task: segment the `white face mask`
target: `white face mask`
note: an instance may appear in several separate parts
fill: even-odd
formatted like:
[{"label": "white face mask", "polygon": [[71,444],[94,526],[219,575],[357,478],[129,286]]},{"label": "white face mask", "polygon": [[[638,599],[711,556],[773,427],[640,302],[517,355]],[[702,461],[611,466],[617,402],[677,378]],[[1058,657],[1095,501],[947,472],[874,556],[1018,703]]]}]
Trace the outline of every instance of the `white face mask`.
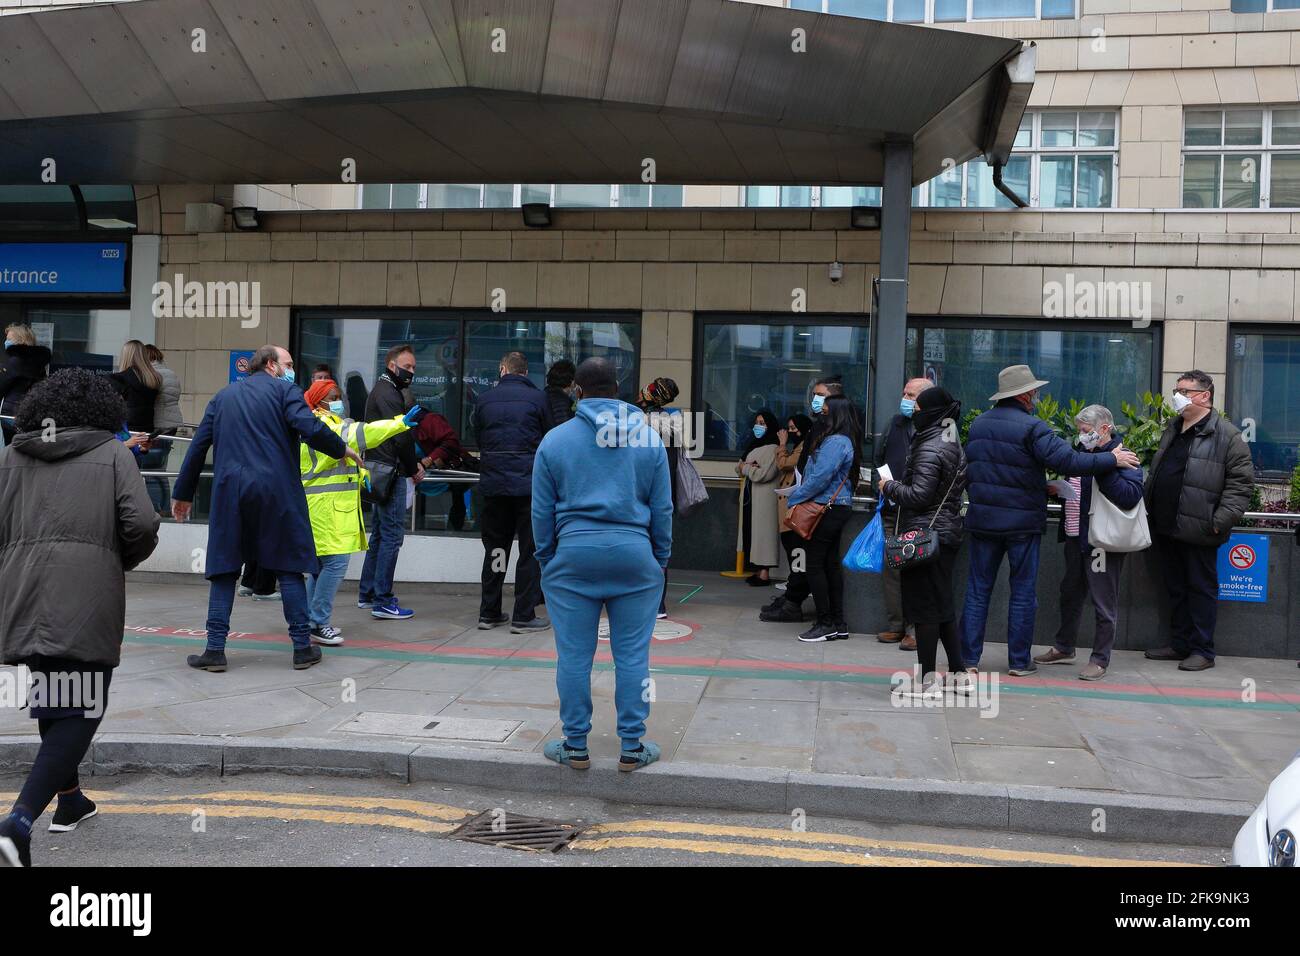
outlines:
[{"label": "white face mask", "polygon": [[1174,393],[1172,404],[1175,413],[1180,414],[1184,410],[1193,404],[1189,398],[1179,393]]},{"label": "white face mask", "polygon": [[1100,442],[1101,437],[1096,431],[1085,433],[1080,433],[1078,439],[1081,446],[1087,450],[1093,450]]}]

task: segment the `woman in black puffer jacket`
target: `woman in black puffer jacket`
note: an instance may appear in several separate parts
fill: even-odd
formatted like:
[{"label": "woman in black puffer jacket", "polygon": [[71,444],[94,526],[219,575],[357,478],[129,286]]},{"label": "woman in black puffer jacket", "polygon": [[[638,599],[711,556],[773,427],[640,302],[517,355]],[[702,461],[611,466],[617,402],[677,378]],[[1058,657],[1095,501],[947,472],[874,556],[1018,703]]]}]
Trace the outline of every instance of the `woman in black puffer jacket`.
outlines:
[{"label": "woman in black puffer jacket", "polygon": [[[905,480],[880,481],[880,492],[900,505],[898,531],[934,529],[939,533],[940,549],[936,559],[902,569],[900,577],[904,618],[916,624],[917,650],[923,684],[907,693],[912,697],[933,696],[943,691],[935,676],[938,644],[943,643],[955,690],[969,694],[972,682],[965,670],[956,627],[957,615],[953,594],[953,570],[964,533],[960,509],[966,481],[966,460],[957,432],[962,406],[944,388],[932,387],[920,393],[913,419],[915,433],[910,446]],[[886,534],[896,533],[894,527],[885,527]]]},{"label": "woman in black puffer jacket", "polygon": [[6,416],[2,424],[4,444],[10,443],[17,432],[11,421],[29,388],[46,377],[47,369],[52,357],[49,349],[36,343],[35,336],[30,326],[21,324],[11,324],[5,329],[3,365],[0,369],[0,415]]}]

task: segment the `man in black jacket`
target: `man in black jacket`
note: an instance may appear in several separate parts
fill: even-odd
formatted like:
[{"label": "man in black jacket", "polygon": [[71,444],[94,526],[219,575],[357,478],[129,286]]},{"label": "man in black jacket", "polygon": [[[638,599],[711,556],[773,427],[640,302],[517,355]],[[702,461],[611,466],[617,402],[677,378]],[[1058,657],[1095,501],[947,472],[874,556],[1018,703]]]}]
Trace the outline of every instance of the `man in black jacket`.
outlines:
[{"label": "man in black jacket", "polygon": [[575,416],[575,401],[572,393],[576,374],[576,368],[573,362],[567,359],[560,359],[555,362],[547,372],[545,393],[551,409],[553,424],[559,426]]},{"label": "man in black jacket", "polygon": [[[899,413],[895,415],[886,431],[876,465],[887,465],[894,480],[904,482],[908,480],[906,467],[911,443],[915,432],[912,420],[919,394],[933,383],[926,377],[917,377],[906,382],[900,402]],[[901,583],[898,570],[885,567],[881,576],[887,619],[887,629],[876,635],[881,643],[900,643],[902,650],[915,650],[916,642],[914,628],[905,620],[902,609]],[[884,499],[879,506],[886,533],[892,533],[898,513],[895,502]]]},{"label": "man in black jacket", "polygon": [[1151,660],[1180,661],[1179,670],[1200,671],[1214,666],[1213,636],[1217,615],[1218,590],[1217,553],[1249,506],[1254,482],[1253,460],[1239,430],[1213,410],[1214,384],[1210,375],[1197,369],[1180,374],[1174,393],[1175,416],[1168,422],[1151,466],[1145,490],[1153,541],[1158,554],[1171,603],[1170,646],[1146,650],[1145,656]]},{"label": "man in black jacket", "polygon": [[[424,470],[417,460],[414,445],[415,431],[411,430],[388,440],[376,448],[366,452],[366,459],[395,467],[399,476],[388,502],[374,506],[372,531],[360,581],[358,607],[370,610],[373,618],[401,620],[412,618],[414,612],[400,606],[393,592],[393,577],[405,533],[407,477],[418,483],[424,478]],[[404,414],[413,403],[407,391],[414,377],[416,363],[412,346],[407,342],[389,348],[385,358],[386,368],[370,393],[366,403],[365,420],[370,422],[388,419]]]},{"label": "man in black jacket", "polygon": [[[552,410],[545,394],[527,376],[527,359],[521,352],[509,352],[499,362],[499,383],[478,397],[473,414],[474,432],[481,456],[480,491],[482,496],[481,535],[485,551],[481,577],[482,585],[479,629],[490,629],[509,622],[513,634],[549,629],[550,621],[536,616],[536,607],[541,601],[540,568],[534,556],[531,509],[532,470],[535,454],[543,436],[553,425]],[[520,552],[516,568],[514,609],[510,618],[501,613],[502,593],[510,551],[517,536]]]}]

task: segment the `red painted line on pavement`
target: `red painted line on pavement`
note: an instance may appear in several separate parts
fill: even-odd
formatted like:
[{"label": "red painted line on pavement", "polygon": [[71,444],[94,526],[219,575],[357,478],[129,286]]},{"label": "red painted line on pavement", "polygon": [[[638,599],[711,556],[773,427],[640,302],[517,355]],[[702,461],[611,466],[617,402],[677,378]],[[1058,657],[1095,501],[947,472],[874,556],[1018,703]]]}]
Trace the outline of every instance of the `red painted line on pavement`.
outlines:
[{"label": "red painted line on pavement", "polygon": [[[822,663],[818,664],[783,661],[651,654],[651,667],[698,667],[798,673],[887,676],[910,669],[911,657],[908,667],[885,667],[850,664]],[[347,646],[430,655],[447,654],[507,661],[511,658],[554,661],[557,653],[552,649],[471,647],[444,643],[432,646],[367,637],[349,637]],[[1241,691],[1221,688],[1165,687],[1108,682],[1097,689],[1112,693],[1126,693],[1220,700],[1242,700]],[[126,632],[190,638],[200,641],[206,633],[200,629],[139,626],[126,626]],[[1000,675],[1000,680],[1011,686],[1050,687],[1074,691],[1080,690],[1078,681],[1044,678],[1031,679],[1023,682]],[[230,631],[228,639],[279,644],[287,643],[287,633],[264,634]],[[1300,694],[1256,690],[1256,701],[1300,704]],[[594,660],[603,663],[612,663],[613,657],[607,650],[598,650]]]}]

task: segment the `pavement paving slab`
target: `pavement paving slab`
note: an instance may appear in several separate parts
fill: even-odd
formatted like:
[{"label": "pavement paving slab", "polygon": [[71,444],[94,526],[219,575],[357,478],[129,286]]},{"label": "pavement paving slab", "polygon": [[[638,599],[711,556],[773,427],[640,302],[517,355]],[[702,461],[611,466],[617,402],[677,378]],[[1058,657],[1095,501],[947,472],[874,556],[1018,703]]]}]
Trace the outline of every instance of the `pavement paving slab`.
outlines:
[{"label": "pavement paving slab", "polygon": [[[711,574],[674,574],[669,621],[651,647],[654,700],[647,735],[662,745],[664,763],[824,774],[831,779],[932,781],[939,785],[1046,786],[1133,796],[1254,802],[1300,747],[1300,673],[1290,661],[1220,657],[1214,670],[1191,675],[1133,652],[1117,652],[1104,682],[1077,681],[1078,665],[1043,667],[1032,679],[1000,678],[993,717],[976,707],[900,707],[889,691],[891,675],[912,669],[916,655],[865,635],[823,644],[801,644],[794,636],[809,625],[759,623],[756,611],[772,594]],[[207,590],[194,578],[129,577],[126,643],[112,687],[104,730],[128,738],[156,735],[349,742],[427,743],[427,737],[400,731],[435,721],[515,728],[491,739],[458,742],[471,749],[539,760],[542,743],[560,734],[553,631],[513,636],[507,627],[477,630],[477,594],[461,585],[405,585],[401,599],[417,613],[411,621],[377,621],[355,606],[345,585],[333,621],[344,629],[345,645],[324,648],[324,662],[306,671],[293,671],[280,604],[238,598],[226,674],[199,673],[185,666],[185,655],[202,649]],[[592,752],[600,758],[616,757],[615,678],[607,642],[601,641],[593,674]],[[0,706],[0,738],[31,735],[35,728],[24,710]],[[1006,668],[1005,646],[989,643],[980,667],[987,672]],[[360,716],[390,714],[389,733],[359,733]]]}]

